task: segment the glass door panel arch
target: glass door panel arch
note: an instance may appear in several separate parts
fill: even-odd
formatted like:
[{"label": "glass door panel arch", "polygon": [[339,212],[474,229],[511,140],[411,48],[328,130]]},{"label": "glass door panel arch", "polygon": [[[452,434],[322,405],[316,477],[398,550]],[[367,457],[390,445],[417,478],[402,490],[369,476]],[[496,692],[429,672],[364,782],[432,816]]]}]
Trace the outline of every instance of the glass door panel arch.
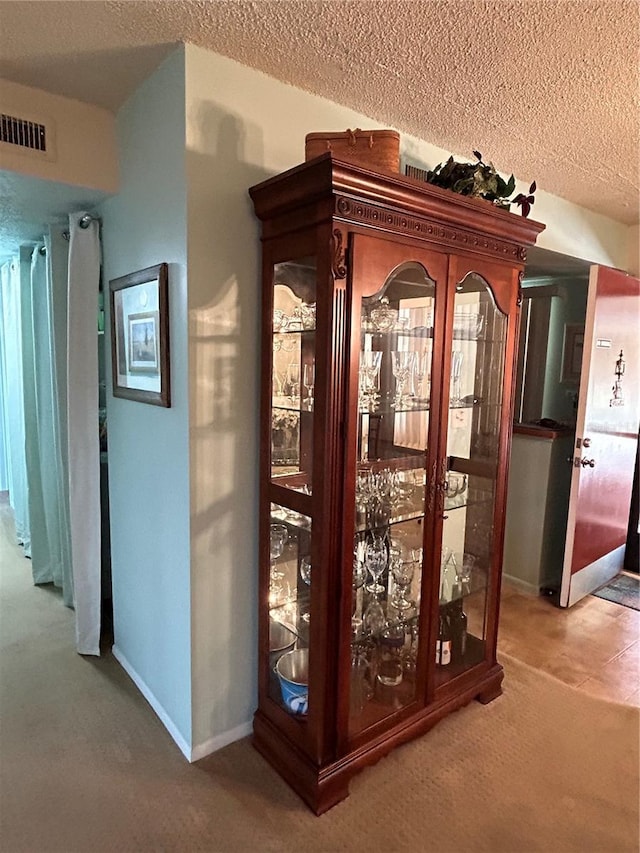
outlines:
[{"label": "glass door panel arch", "polygon": [[421,589],[423,569],[424,524],[427,507],[426,455],[429,437],[430,386],[433,355],[436,285],[421,262],[406,261],[396,265],[390,275],[376,287],[373,295],[360,296],[360,335],[351,339],[359,346],[355,470],[346,474],[355,478],[351,628],[351,652],[349,737],[382,721],[414,702],[418,696],[417,683]]},{"label": "glass door panel arch", "polygon": [[443,484],[443,516],[439,590],[439,623],[435,654],[437,687],[485,659],[486,652],[488,599],[493,560],[495,552],[494,525],[504,386],[504,376],[507,336],[507,317],[498,306],[490,283],[477,273],[471,272],[455,285],[452,324],[452,344],[448,407],[449,411],[446,445],[446,472]]}]

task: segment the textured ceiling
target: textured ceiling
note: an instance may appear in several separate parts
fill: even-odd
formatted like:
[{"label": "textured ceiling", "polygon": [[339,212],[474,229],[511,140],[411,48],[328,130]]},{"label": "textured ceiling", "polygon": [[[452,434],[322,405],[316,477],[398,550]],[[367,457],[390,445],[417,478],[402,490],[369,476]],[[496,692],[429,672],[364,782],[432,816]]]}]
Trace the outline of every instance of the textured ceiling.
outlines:
[{"label": "textured ceiling", "polygon": [[189,42],[228,56],[296,86],[342,104],[452,152],[470,156],[477,148],[501,170],[526,181],[536,178],[539,188],[630,225],[638,221],[639,181],[640,3],[628,0],[378,0],[191,2],[0,2],[0,77],[115,110],[179,40]]}]

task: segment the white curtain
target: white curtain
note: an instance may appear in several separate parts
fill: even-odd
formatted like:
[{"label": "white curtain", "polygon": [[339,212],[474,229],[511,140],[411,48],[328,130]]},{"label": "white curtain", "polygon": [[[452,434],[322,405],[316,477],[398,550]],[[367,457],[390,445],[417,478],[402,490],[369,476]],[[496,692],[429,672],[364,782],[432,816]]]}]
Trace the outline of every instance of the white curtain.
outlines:
[{"label": "white curtain", "polygon": [[28,489],[25,458],[25,428],[23,386],[22,353],[21,268],[25,264],[17,257],[0,267],[1,312],[0,319],[0,356],[3,375],[3,414],[9,498],[14,515],[17,540],[24,546],[25,557],[31,555],[28,504]]},{"label": "white curtain", "polygon": [[29,513],[31,536],[31,565],[34,584],[51,583],[62,589],[63,601],[68,606],[74,605],[68,513],[67,470],[62,450],[66,434],[66,409],[59,409],[59,389],[66,386],[66,360],[60,359],[60,351],[66,353],[66,308],[54,316],[54,305],[62,293],[66,306],[67,260],[66,246],[59,231],[56,235],[49,234],[45,239],[44,251],[39,247],[33,252],[31,261],[30,292],[23,293],[22,308],[22,353],[25,419],[25,449],[27,477],[29,485]]},{"label": "white curtain", "polygon": [[99,655],[101,595],[101,535],[100,468],[98,423],[98,381],[97,320],[100,267],[99,224],[93,219],[86,228],[79,226],[85,212],[69,215],[70,239],[68,277],[67,386],[67,413],[69,476],[69,514],[71,533],[74,596],[76,615],[76,649],[81,654]]}]

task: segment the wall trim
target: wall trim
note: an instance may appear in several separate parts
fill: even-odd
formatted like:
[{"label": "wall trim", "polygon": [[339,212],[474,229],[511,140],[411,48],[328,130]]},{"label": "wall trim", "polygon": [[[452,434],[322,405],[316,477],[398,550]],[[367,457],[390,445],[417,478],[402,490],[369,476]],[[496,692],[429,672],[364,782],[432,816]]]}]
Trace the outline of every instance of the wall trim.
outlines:
[{"label": "wall trim", "polygon": [[248,721],[222,733],[206,740],[194,747],[190,747],[162,705],[115,643],[112,647],[113,655],[137,687],[165,727],[187,760],[191,763],[199,760],[252,733],[252,722]]},{"label": "wall trim", "polygon": [[233,742],[252,734],[253,729],[252,722],[248,721],[234,728],[208,739],[200,744],[196,745],[191,752],[191,761],[195,762],[208,755],[219,750]]},{"label": "wall trim", "polygon": [[508,572],[503,571],[503,581],[507,582],[518,590],[518,591],[527,595],[538,597],[540,594],[540,589],[545,585],[542,583],[535,583],[537,584],[530,583],[507,573]]},{"label": "wall trim", "polygon": [[127,673],[161,721],[179,748],[188,761],[192,761],[191,754],[191,748],[177,728],[175,724],[157,698],[117,646],[115,643],[112,647],[113,655]]}]

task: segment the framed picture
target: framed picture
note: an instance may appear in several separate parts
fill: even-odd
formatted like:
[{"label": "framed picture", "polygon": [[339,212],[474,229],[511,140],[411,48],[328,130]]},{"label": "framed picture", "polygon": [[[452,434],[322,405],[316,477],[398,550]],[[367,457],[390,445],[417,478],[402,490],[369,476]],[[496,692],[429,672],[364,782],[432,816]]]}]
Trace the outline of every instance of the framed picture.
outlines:
[{"label": "framed picture", "polygon": [[581,375],[582,360],[584,344],[584,325],[580,324],[565,324],[561,377],[561,381],[579,384]]},{"label": "framed picture", "polygon": [[113,395],[164,407],[170,407],[169,332],[168,309],[168,265],[163,263],[110,281]]}]

